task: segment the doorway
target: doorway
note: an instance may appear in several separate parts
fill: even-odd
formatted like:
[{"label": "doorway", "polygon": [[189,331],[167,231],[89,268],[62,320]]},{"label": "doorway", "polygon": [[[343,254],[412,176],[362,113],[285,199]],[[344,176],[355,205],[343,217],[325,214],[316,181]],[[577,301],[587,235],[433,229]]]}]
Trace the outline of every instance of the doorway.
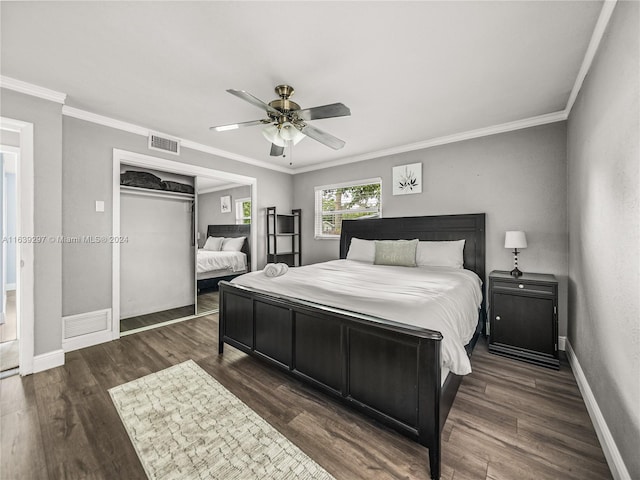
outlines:
[{"label": "doorway", "polygon": [[[19,135],[15,134],[15,145],[0,145],[1,192],[0,197],[0,221],[2,232],[2,250],[0,260],[1,279],[0,320],[0,375],[5,376],[18,372],[19,361],[18,320],[16,306],[16,293],[17,283],[16,279],[17,263],[16,249],[17,245],[16,217],[17,207],[16,173],[19,156]],[[9,143],[12,137],[8,135],[3,135],[3,141]]]},{"label": "doorway", "polygon": [[2,325],[0,325],[0,338],[1,354],[0,363],[1,377],[13,374],[27,375],[33,372],[34,352],[34,273],[33,269],[34,257],[34,225],[33,124],[0,116],[1,193],[0,200],[2,239],[2,250],[0,266],[1,274],[0,291],[2,298]]}]

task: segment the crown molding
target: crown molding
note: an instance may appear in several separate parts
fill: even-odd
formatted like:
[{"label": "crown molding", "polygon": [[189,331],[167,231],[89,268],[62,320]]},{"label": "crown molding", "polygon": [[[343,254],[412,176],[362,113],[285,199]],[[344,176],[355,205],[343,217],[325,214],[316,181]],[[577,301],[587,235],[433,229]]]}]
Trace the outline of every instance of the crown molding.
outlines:
[{"label": "crown molding", "polygon": [[19,80],[5,76],[0,76],[0,87],[37,97],[64,105],[66,100],[67,94]]},{"label": "crown molding", "polygon": [[[135,134],[147,137],[152,130],[133,124],[97,114],[65,105],[62,109],[62,113],[63,115],[109,127]],[[152,131],[155,133],[160,134],[160,132]]]},{"label": "crown molding", "polygon": [[363,154],[319,164],[294,169],[293,174],[303,173],[372,159],[414,151],[491,135],[513,131],[556,122],[563,121],[568,118],[565,110],[547,114],[483,128],[430,139],[428,140],[370,152]]},{"label": "crown molding", "polygon": [[565,110],[568,117],[580,91],[585,78],[589,71],[606,29],[614,9],[618,0],[605,0],[588,46],[575,82],[567,103]]},{"label": "crown molding", "polygon": [[[172,137],[180,141],[182,147],[225,158],[267,169],[289,174],[297,174],[388,156],[462,141],[566,120],[568,115],[567,110],[561,111],[502,124],[436,138],[410,144],[369,152],[363,154],[299,168],[288,168],[188,140]],[[62,106],[63,115],[113,128],[146,137],[151,133],[163,134],[148,128],[66,105]],[[65,94],[12,79],[2,76],[2,87],[11,89],[64,104]],[[26,85],[33,88],[21,88]]]},{"label": "crown molding", "polygon": [[[151,133],[163,135],[163,133],[140,126],[83,110],[65,105],[62,109],[63,115],[117,129],[131,133],[147,137]],[[187,148],[252,165],[289,174],[293,173],[292,169],[273,164],[230,152],[220,149],[177,137],[170,136],[180,142],[181,148]]]}]

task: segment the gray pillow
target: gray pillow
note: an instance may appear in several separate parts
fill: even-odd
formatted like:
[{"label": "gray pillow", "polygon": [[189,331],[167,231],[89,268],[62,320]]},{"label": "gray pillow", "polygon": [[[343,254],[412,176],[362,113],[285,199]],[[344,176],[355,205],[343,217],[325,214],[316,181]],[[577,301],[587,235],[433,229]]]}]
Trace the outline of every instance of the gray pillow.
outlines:
[{"label": "gray pillow", "polygon": [[374,265],[386,265],[401,266],[416,267],[416,251],[418,243],[418,239],[413,240],[375,240],[375,254]]}]

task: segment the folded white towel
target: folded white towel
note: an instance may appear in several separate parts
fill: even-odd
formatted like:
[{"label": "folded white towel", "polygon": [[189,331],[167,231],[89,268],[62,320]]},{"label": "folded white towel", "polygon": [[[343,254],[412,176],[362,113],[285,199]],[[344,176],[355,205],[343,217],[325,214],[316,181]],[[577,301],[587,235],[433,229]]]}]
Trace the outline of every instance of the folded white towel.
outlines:
[{"label": "folded white towel", "polygon": [[271,277],[275,277],[283,275],[288,272],[288,265],[284,263],[268,263],[265,267],[263,271],[266,276]]}]

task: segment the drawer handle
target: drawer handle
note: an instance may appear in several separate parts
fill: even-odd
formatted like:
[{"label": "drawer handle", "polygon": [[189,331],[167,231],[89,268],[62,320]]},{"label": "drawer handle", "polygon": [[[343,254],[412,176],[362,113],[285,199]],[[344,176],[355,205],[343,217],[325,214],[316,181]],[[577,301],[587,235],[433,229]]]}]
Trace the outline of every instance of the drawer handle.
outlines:
[{"label": "drawer handle", "polygon": [[500,316],[496,316],[496,320],[499,321],[501,320],[501,317]]},{"label": "drawer handle", "polygon": [[524,287],[524,285],[523,284],[519,284],[518,287],[518,288],[523,289]]}]

